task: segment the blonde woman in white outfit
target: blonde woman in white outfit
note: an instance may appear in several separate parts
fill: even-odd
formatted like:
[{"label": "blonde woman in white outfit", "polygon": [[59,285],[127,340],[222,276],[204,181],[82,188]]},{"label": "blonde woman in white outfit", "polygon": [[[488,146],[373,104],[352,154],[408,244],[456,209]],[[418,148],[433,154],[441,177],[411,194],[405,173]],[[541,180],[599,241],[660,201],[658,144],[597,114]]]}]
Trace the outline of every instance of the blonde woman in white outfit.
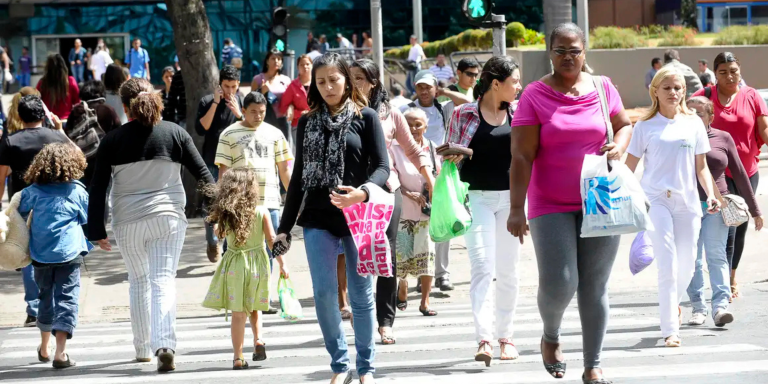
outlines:
[{"label": "blonde woman in white outfit", "polygon": [[680,310],[679,304],[693,276],[702,213],[696,184],[696,178],[706,193],[707,212],[714,213],[719,212],[720,204],[714,191],[714,183],[706,162],[706,153],[710,151],[709,141],[704,124],[685,104],[686,84],[682,74],[672,67],[664,67],[657,73],[652,81],[649,92],[653,103],[648,113],[636,124],[628,150],[627,165],[634,172],[640,159],[644,156],[644,172],[641,184],[651,203],[649,214],[655,229],[648,232],[652,243],[658,269],[659,300],[662,335],[667,347],[679,347]]}]

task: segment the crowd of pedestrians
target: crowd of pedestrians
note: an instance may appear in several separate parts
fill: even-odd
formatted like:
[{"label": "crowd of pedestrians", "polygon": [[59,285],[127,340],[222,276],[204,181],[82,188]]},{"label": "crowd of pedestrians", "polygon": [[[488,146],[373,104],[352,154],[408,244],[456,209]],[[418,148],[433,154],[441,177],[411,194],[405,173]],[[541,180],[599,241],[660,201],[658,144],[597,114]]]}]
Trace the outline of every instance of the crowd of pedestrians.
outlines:
[{"label": "crowd of pedestrians", "polygon": [[[610,78],[590,74],[583,30],[571,23],[556,26],[549,41],[553,71],[531,84],[523,84],[520,65],[508,57],[493,57],[483,64],[463,58],[455,74],[440,56],[433,68],[411,72],[414,100],[405,99],[399,86],[388,92],[375,62],[329,51],[309,34],[306,55],[299,56],[296,80],[282,74],[283,55],[270,51],[248,94],[240,94],[242,50],[227,39],[217,88],[199,101],[194,131],[205,140],[199,152],[186,129],[185,93],[180,68],[165,67],[161,93],[149,83],[149,56],[136,38],[125,68],[105,61],[102,80],[82,81],[85,56],[77,41],[67,63],[60,54],[50,55],[38,88],[25,87],[15,96],[0,146],[0,173],[23,216],[33,215],[30,245],[32,264],[21,271],[28,305],[25,325],[41,329],[38,359],[61,369],[75,365],[65,346],[77,327],[80,264],[94,245],[112,250],[105,226],[109,215],[116,243],[128,270],[131,321],[137,362],[156,360],[158,372],[176,370],[175,276],[186,233],[186,194],[180,178],[182,166],[200,182],[205,197],[207,256],[218,267],[201,305],[232,312],[233,370],[249,369],[244,353],[244,327],[248,318],[253,331],[253,361],[268,358],[261,315],[269,312],[275,262],[282,277],[290,276],[285,255],[294,225],[302,226],[318,322],[331,362],[332,384],[349,384],[353,377],[343,321],[350,320],[355,331],[356,370],[362,384],[375,382],[375,326],[382,345],[397,344],[394,328],[397,312],[407,310],[408,276],[416,277],[421,299],[417,310],[425,316],[439,316],[429,299],[432,287],[450,291],[449,242],[434,242],[429,234],[432,196],[444,164],[458,167],[460,180],[468,183],[473,222],[464,236],[471,268],[470,293],[477,347],[473,358],[489,367],[494,359],[515,360],[520,356],[513,342],[521,244],[530,234],[538,265],[538,306],[543,325],[540,347],[544,369],[556,379],[566,375],[561,329],[564,313],[576,293],[582,323],[584,384],[604,384],[601,355],[609,317],[608,283],[619,245],[619,236],[582,237],[581,165],[585,156],[604,154],[609,160],[624,161],[632,172],[643,159],[642,189],[650,202],[651,240],[657,266],[661,335],[667,347],[680,347],[681,301],[686,291],[694,307],[688,324],[700,325],[706,322],[703,263],[707,261],[712,289],[711,317],[719,328],[736,320],[728,305],[739,293],[736,275],[749,223],[728,227],[721,211],[734,194],[743,198],[758,230],[764,225],[754,194],[759,178],[757,158],[761,144],[768,141],[768,108],[755,90],[743,84],[738,59],[729,51],[717,55],[711,68],[700,60],[701,74],[715,78],[705,86],[673,49],[654,61],[645,81],[653,105],[634,127]],[[394,195],[394,208],[385,235],[392,251],[392,277],[358,274],[358,249],[341,209],[367,201],[379,188]],[[442,145],[469,150],[473,156],[440,152]],[[82,130],[99,136],[95,143],[79,139]],[[53,335],[57,348],[52,356],[47,346]],[[416,48],[414,63],[425,58]],[[443,88],[440,81],[456,82]]]}]

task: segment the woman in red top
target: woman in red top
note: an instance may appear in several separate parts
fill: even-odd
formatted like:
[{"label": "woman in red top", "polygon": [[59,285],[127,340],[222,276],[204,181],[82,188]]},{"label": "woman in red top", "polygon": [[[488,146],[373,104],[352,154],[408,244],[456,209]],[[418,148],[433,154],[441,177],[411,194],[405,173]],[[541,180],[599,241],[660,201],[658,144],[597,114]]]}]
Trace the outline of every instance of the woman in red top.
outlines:
[{"label": "woman in red top", "polygon": [[[313,66],[312,59],[307,55],[301,55],[298,59],[297,64],[299,73],[297,78],[292,81],[287,87],[285,92],[282,96],[279,106],[279,113],[286,116],[291,123],[291,134],[293,138],[290,143],[295,143],[295,137],[299,119],[302,115],[306,114],[309,110],[307,99],[308,90],[311,82],[311,74]],[[295,148],[292,149],[295,154]]]},{"label": "woman in red top", "polygon": [[[714,128],[724,131],[730,134],[735,142],[738,154],[749,177],[752,191],[739,190],[730,173],[726,169],[726,180],[729,190],[746,199],[752,192],[756,191],[759,179],[758,158],[761,146],[768,141],[768,108],[765,102],[756,90],[746,85],[740,85],[741,77],[739,60],[730,51],[718,54],[714,61],[714,69],[717,80],[716,86],[707,87],[696,92],[693,96],[705,96],[713,102],[714,108],[714,118],[711,124]],[[735,272],[738,266],[744,247],[746,233],[749,223],[747,222],[735,228],[730,226],[727,247],[728,260],[731,267],[731,283],[732,297],[739,297],[739,292],[735,277]]]},{"label": "woman in red top", "polygon": [[74,77],[68,75],[68,70],[66,62],[60,54],[49,55],[45,66],[44,75],[38,83],[36,88],[40,91],[43,102],[51,112],[57,116],[62,120],[67,120],[73,105],[80,103],[79,92],[79,87]]}]

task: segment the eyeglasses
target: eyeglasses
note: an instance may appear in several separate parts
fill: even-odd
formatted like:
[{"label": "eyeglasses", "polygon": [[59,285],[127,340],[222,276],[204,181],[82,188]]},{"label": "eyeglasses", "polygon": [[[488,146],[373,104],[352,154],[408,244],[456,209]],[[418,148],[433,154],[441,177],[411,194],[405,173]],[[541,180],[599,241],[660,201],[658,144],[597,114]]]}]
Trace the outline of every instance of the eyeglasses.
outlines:
[{"label": "eyeglasses", "polygon": [[479,73],[477,72],[463,72],[464,75],[471,78],[475,78],[479,76]]},{"label": "eyeglasses", "polygon": [[581,55],[583,51],[582,49],[569,49],[557,48],[552,50],[556,55],[560,56],[564,56],[568,54],[573,57],[577,57]]}]

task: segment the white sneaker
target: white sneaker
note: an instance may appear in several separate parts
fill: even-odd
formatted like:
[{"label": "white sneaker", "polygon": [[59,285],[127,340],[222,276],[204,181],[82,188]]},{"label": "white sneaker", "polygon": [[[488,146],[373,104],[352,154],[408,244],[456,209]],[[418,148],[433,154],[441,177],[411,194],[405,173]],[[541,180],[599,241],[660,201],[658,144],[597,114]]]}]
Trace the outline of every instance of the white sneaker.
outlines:
[{"label": "white sneaker", "polygon": [[714,318],[715,325],[718,327],[722,327],[734,321],[734,317],[732,313],[731,313],[726,310],[719,310],[716,314]]},{"label": "white sneaker", "polygon": [[707,317],[705,313],[694,313],[687,323],[690,325],[699,326],[704,324],[706,320]]}]

